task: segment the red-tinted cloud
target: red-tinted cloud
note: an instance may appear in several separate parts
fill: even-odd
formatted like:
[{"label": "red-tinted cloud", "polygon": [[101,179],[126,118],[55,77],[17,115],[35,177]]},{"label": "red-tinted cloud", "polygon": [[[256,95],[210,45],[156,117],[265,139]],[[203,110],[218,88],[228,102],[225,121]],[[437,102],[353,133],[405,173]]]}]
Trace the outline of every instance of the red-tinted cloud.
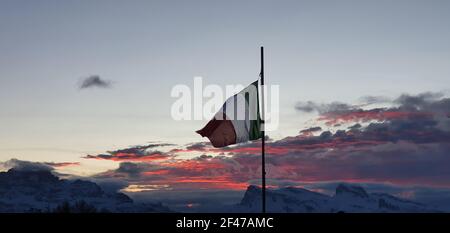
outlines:
[{"label": "red-tinted cloud", "polygon": [[[306,182],[330,182],[335,181],[358,182],[375,182],[416,185],[437,185],[450,187],[450,174],[447,169],[450,165],[450,119],[442,114],[450,110],[450,99],[429,99],[426,95],[418,98],[405,96],[398,100],[400,106],[389,108],[380,108],[365,110],[355,109],[349,104],[317,105],[311,104],[303,109],[311,109],[318,106],[326,111],[321,113],[320,119],[332,124],[343,122],[369,122],[364,126],[358,125],[347,130],[323,131],[317,127],[300,131],[299,135],[266,142],[266,164],[268,185],[294,185]],[[121,163],[119,169],[107,172],[98,176],[126,179],[130,183],[160,185],[167,185],[174,189],[243,189],[249,184],[259,183],[261,172],[261,142],[255,142],[222,148],[214,148],[208,143],[192,143],[184,148],[178,148],[162,154],[140,148],[134,148],[111,152],[91,157],[119,161],[133,161],[137,163]],[[204,155],[190,159],[181,159],[179,155],[200,153]]]},{"label": "red-tinted cloud", "polygon": [[60,163],[56,162],[45,162],[46,165],[56,168],[58,168],[70,166],[78,166],[81,164],[78,162],[58,162]]},{"label": "red-tinted cloud", "polygon": [[116,161],[145,161],[149,162],[153,161],[164,160],[172,157],[172,155],[168,153],[163,152],[156,150],[152,149],[155,148],[165,146],[174,145],[172,144],[151,144],[144,146],[135,146],[123,149],[113,151],[109,151],[105,154],[91,155],[87,155],[82,158],[91,159],[109,160]]},{"label": "red-tinted cloud", "polygon": [[335,125],[341,123],[358,122],[381,121],[400,119],[415,118],[426,118],[433,117],[433,113],[429,112],[405,111],[400,110],[396,109],[377,109],[365,110],[359,109],[354,111],[334,112],[330,112],[322,114],[318,119],[320,121],[324,121],[326,125]]}]

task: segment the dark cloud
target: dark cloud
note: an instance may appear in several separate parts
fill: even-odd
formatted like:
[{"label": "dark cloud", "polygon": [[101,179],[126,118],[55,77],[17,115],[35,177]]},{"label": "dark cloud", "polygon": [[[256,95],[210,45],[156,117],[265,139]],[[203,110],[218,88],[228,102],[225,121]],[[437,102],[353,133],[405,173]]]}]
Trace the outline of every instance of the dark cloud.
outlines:
[{"label": "dark cloud", "polygon": [[336,119],[336,121],[330,121],[330,125],[335,124],[340,120],[345,121],[351,121],[360,120],[364,121],[373,120],[387,120],[396,118],[417,117],[424,117],[434,114],[443,114],[447,116],[450,111],[450,98],[442,98],[444,97],[442,93],[435,93],[427,92],[416,95],[412,95],[404,94],[393,100],[391,100],[387,97],[377,96],[370,96],[362,97],[362,101],[367,104],[376,103],[389,103],[396,106],[382,108],[364,109],[359,105],[353,105],[339,102],[327,103],[317,103],[310,101],[297,103],[295,108],[300,111],[307,112],[317,112],[322,116],[321,120]]},{"label": "dark cloud", "polygon": [[322,131],[322,128],[318,126],[317,127],[313,127],[306,129],[301,130],[300,133],[301,135],[310,136],[313,134],[311,133]]},{"label": "dark cloud", "polygon": [[55,168],[62,167],[73,166],[77,166],[81,164],[78,162],[45,162],[44,164]]},{"label": "dark cloud", "polygon": [[170,153],[158,151],[159,150],[151,150],[155,148],[174,145],[173,144],[161,143],[156,144],[151,144],[143,146],[135,146],[123,149],[116,150],[112,151],[108,151],[108,152],[104,154],[92,155],[87,155],[82,158],[93,159],[99,159],[119,161],[142,161],[163,160],[172,157]]},{"label": "dark cloud", "polygon": [[443,97],[443,93],[438,93],[426,92],[416,95],[412,95],[404,94],[398,97],[394,102],[399,104],[405,108],[420,109],[433,103],[437,101]]},{"label": "dark cloud", "polygon": [[361,124],[357,123],[347,128],[350,130],[357,130],[361,128],[363,126]]},{"label": "dark cloud", "polygon": [[[428,92],[416,95],[410,95],[404,94],[395,99],[390,101],[391,107],[384,107],[368,109],[362,108],[362,105],[353,105],[342,103],[320,104],[312,102],[298,103],[296,107],[297,110],[306,112],[317,111],[320,115],[318,120],[323,121],[330,126],[337,126],[343,123],[356,122],[385,121],[392,120],[409,119],[414,118],[418,119],[435,118],[444,118],[444,121],[450,116],[450,98],[443,98],[442,93],[430,93]],[[383,102],[388,100],[382,100],[382,97],[364,97],[367,102]],[[440,123],[445,125],[445,122]]]},{"label": "dark cloud", "polygon": [[[161,147],[173,145],[171,144],[150,144],[148,145],[140,146],[140,145],[118,150],[112,151],[108,151],[108,153],[112,155],[121,154],[133,154],[137,156],[144,156],[149,154],[149,153],[148,149]],[[156,152],[158,151],[150,151],[150,153]]]},{"label": "dark cloud", "polygon": [[211,146],[211,143],[209,142],[197,142],[199,143],[194,143],[190,144],[185,148],[188,150],[194,150],[201,151],[203,149]]},{"label": "dark cloud", "polygon": [[91,75],[91,76],[84,78],[79,86],[80,89],[84,89],[94,87],[108,88],[112,86],[111,81],[101,79],[100,76],[96,75]]},{"label": "dark cloud", "polygon": [[[450,187],[450,174],[448,170],[450,159],[446,152],[450,150],[450,145],[446,143],[430,143],[418,144],[407,142],[372,144],[353,144],[344,143],[331,147],[326,143],[310,148],[302,149],[302,143],[298,142],[284,153],[280,154],[267,153],[266,162],[268,185],[293,185],[308,182],[327,182],[338,181],[391,183],[397,185],[408,185],[439,186]],[[235,153],[231,156],[203,156],[192,159],[161,163],[157,163],[142,167],[134,166],[127,168],[127,174],[124,178],[131,183],[158,185],[168,185],[172,190],[197,189],[223,189],[240,190],[245,189],[247,185],[258,183],[260,176],[260,153]],[[120,178],[117,173],[124,173],[123,169],[118,169],[103,176]],[[139,176],[130,175],[139,172]],[[323,138],[329,138],[334,136],[327,136]]]},{"label": "dark cloud", "polygon": [[119,168],[115,170],[120,173],[126,173],[132,176],[134,176],[138,175],[143,171],[144,171],[146,166],[145,165],[141,163],[123,162],[121,164],[120,162]]},{"label": "dark cloud", "polygon": [[64,167],[69,166],[77,166],[81,163],[77,162],[35,162],[20,160],[14,158],[4,162],[0,162],[0,168],[7,170],[13,168],[17,170],[24,171],[53,171],[55,167],[56,168]]}]

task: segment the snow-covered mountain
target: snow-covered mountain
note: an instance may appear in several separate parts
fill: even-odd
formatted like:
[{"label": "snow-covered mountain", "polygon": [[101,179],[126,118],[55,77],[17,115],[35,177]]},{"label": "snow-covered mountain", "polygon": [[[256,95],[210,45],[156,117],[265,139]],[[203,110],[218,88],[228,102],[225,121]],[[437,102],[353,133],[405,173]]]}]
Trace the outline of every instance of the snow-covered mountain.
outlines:
[{"label": "snow-covered mountain", "polygon": [[99,186],[93,182],[82,180],[70,180],[60,179],[49,171],[43,170],[31,170],[33,171],[21,170],[12,168],[6,172],[0,172],[0,212],[41,212],[64,211],[70,210],[71,206],[86,206],[97,211],[112,212],[167,212],[170,210],[160,204],[137,204],[125,194],[117,192],[106,192]]},{"label": "snow-covered mountain", "polygon": [[[292,213],[296,212],[305,213],[323,213],[352,212],[360,213],[369,212],[373,213],[382,212],[397,212],[401,213],[412,212],[440,212],[424,204],[400,198],[384,193],[367,193],[362,187],[345,184],[341,184],[337,186],[334,196],[330,196],[300,188],[291,187],[278,189],[270,189],[266,191],[266,205],[268,212]],[[261,212],[261,189],[256,186],[249,186],[240,204],[234,206],[234,212]]]}]

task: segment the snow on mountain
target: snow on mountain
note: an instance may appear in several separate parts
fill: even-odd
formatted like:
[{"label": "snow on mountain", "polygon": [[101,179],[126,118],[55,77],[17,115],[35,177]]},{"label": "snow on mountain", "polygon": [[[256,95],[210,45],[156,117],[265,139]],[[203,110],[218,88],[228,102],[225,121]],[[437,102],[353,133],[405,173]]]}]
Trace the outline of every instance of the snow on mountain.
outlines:
[{"label": "snow on mountain", "polygon": [[[400,198],[388,194],[380,193],[367,193],[362,187],[345,184],[341,184],[337,186],[334,196],[330,196],[300,188],[291,187],[278,189],[270,189],[266,191],[266,207],[269,212],[294,213],[294,212],[307,213],[321,213],[352,212],[361,213],[368,212],[374,213],[381,212],[397,212],[401,213],[410,212],[440,212],[424,204],[423,204]],[[256,186],[249,186],[243,198],[239,204],[233,207],[234,212],[261,212],[261,189]]]},{"label": "snow on mountain", "polygon": [[[314,192],[305,189],[289,187],[290,188],[286,188],[275,190],[267,190],[266,195],[266,205],[270,212],[328,212],[330,211],[329,207],[332,200],[329,196]],[[241,202],[237,207],[238,212],[261,212],[261,188],[254,186],[249,186]]]},{"label": "snow on mountain", "polygon": [[167,212],[170,210],[160,204],[142,204],[134,203],[133,200],[123,193],[115,192],[106,192],[99,186],[93,182],[82,180],[67,180],[61,179],[51,173],[51,171],[43,170],[21,170],[12,168],[6,172],[0,172],[0,212],[51,212],[65,204],[68,206],[73,205],[75,206],[81,202],[93,207],[98,211],[113,212]]},{"label": "snow on mountain", "polygon": [[[12,168],[6,172],[0,172],[0,212],[49,212],[58,211],[63,212],[71,208],[82,208],[89,210],[112,212],[171,212],[168,208],[160,204],[142,203],[136,203],[125,194],[117,192],[107,192],[94,182],[82,180],[69,180],[61,179],[47,170],[24,170]],[[362,187],[345,184],[339,184],[333,196],[326,195],[301,188],[290,187],[278,189],[268,189],[266,195],[267,208],[268,212],[294,213],[299,212],[303,213],[370,212],[437,212],[439,211],[424,204],[400,198],[384,193],[367,193]],[[240,203],[232,206],[224,206],[213,211],[217,212],[241,212],[248,213],[261,211],[261,189],[256,186],[249,186]]]}]

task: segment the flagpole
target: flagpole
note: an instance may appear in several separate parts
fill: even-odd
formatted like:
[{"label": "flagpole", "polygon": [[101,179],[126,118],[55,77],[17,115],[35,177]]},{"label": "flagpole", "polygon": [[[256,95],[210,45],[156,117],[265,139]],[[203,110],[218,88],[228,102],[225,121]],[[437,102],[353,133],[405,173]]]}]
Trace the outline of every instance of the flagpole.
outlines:
[{"label": "flagpole", "polygon": [[261,79],[261,105],[262,129],[261,127],[262,135],[262,169],[261,167],[262,175],[262,213],[266,213],[266,184],[265,157],[265,125],[264,127],[265,121],[265,113],[264,92],[264,49],[261,45],[261,75],[260,73]]}]

